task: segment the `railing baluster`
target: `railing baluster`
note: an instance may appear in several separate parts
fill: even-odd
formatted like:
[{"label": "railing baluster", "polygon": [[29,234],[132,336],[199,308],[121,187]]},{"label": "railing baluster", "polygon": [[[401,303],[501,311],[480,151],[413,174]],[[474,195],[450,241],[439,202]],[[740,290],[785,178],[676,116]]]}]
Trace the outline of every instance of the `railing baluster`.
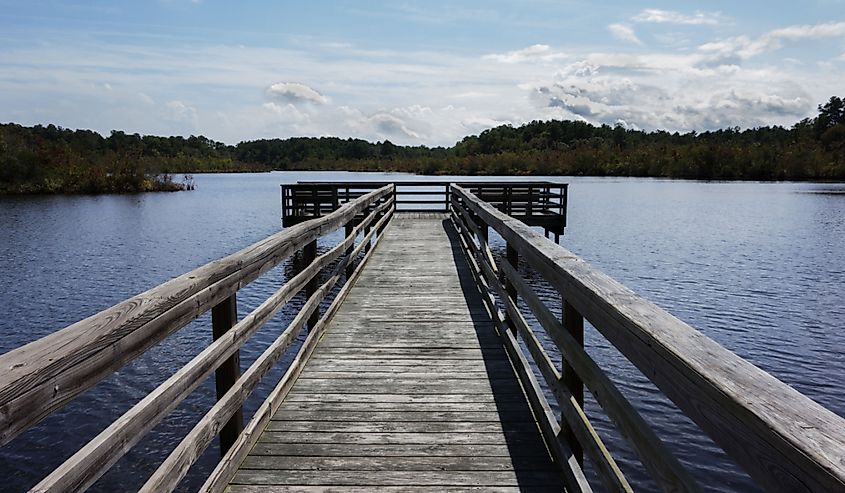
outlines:
[{"label": "railing baluster", "polygon": [[[316,259],[317,253],[317,241],[316,239],[303,246],[303,257],[302,268],[304,269]],[[316,291],[319,284],[319,273],[316,273],[306,286],[305,293],[306,299],[311,297]],[[307,325],[309,331],[313,329],[320,317],[319,310],[319,306],[313,313],[309,319]]]},{"label": "railing baluster", "polygon": [[[514,269],[518,271],[519,255],[517,250],[513,247],[509,241],[506,246],[506,260]],[[505,276],[504,278],[506,291],[508,296],[513,302],[515,306],[518,306],[518,296],[516,288]],[[515,337],[517,334],[517,328],[513,322],[507,316],[507,324]]]},{"label": "railing baluster", "polygon": [[[345,270],[345,276],[347,281],[350,279],[354,270],[354,266],[351,258],[350,258]],[[345,232],[344,237],[348,237],[353,232],[354,228],[354,220],[350,220],[350,221],[346,223],[344,230]],[[347,258],[349,258],[354,248],[354,239],[352,244],[347,248],[345,254]],[[348,197],[348,191],[347,194]]]},{"label": "railing baluster", "polygon": [[[577,342],[582,349],[584,345],[584,321],[583,317],[573,306],[564,299],[562,301],[562,321],[566,330]],[[566,359],[563,359],[562,368],[562,382],[570,393],[575,399],[581,408],[584,409],[584,385],[580,377]],[[561,425],[573,453],[580,464],[583,465],[583,449],[572,430],[563,419]]]},{"label": "railing baluster", "polygon": [[[372,246],[372,240],[366,240],[367,243],[364,249],[365,254],[369,253],[370,250]],[[371,230],[371,226],[367,225],[364,230],[364,234],[365,238],[369,234]],[[369,215],[369,214],[372,209],[372,207],[368,207],[365,211],[365,215]]]},{"label": "railing baluster", "polygon": [[[236,293],[229,297],[212,308],[212,325],[213,341],[225,335],[237,322],[237,308]],[[218,400],[223,397],[226,393],[235,383],[240,376],[240,359],[238,350],[218,367],[215,373],[216,395]],[[243,417],[242,408],[239,408],[224,426],[220,429],[220,453],[222,458],[236,441],[243,428]]]}]

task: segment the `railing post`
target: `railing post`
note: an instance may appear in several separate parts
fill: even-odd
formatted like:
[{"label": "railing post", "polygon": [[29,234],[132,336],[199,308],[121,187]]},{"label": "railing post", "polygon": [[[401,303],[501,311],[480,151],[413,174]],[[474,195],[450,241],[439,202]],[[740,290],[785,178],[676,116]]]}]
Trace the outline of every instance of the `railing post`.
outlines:
[{"label": "railing post", "polygon": [[[389,208],[384,210],[374,219],[374,223],[380,220],[389,213]],[[378,228],[377,227],[376,236],[379,237],[383,234],[383,232],[387,225],[387,221]],[[376,204],[380,206],[388,200],[390,200],[386,198],[381,198]]]},{"label": "railing post", "polygon": [[489,245],[489,227],[477,214],[474,218],[477,226],[481,235],[481,239],[483,243],[482,246],[482,250]]},{"label": "railing post", "polygon": [[[562,318],[563,324],[566,330],[583,349],[584,344],[584,321],[583,317],[573,306],[563,299]],[[564,358],[562,370],[562,380],[564,385],[582,409],[584,405],[584,386],[581,379]],[[566,422],[565,419],[561,419],[561,427],[563,434],[579,464],[583,465],[583,450],[571,428]]]},{"label": "railing post", "polygon": [[[518,251],[512,247],[509,241],[506,246],[506,259],[510,264],[514,270],[518,271],[518,260],[519,258]],[[518,306],[518,296],[516,287],[505,277],[505,289],[508,296],[513,302],[515,306]],[[508,317],[507,322],[510,329],[515,337],[518,333],[516,325]]]},{"label": "railing post", "polygon": [[[364,254],[368,254],[373,245],[372,237],[366,241],[366,244],[364,248]],[[373,209],[372,205],[366,207],[363,213],[364,217],[369,216]],[[364,232],[364,237],[369,234],[372,228],[372,222],[365,227]]]},{"label": "railing post", "polygon": [[[303,257],[302,268],[304,269],[313,263],[317,255],[317,240],[316,238],[303,247]],[[306,285],[305,292],[306,299],[310,298],[316,291],[319,285],[319,281],[318,277],[319,273],[316,273]],[[309,331],[315,327],[320,316],[319,311],[319,307],[317,307],[309,318],[307,325]]]},{"label": "railing post", "polygon": [[[346,250],[345,253],[347,260],[347,264],[345,270],[345,274],[347,282],[351,277],[354,271],[354,267],[352,259],[351,254],[354,249],[355,240],[354,239],[350,245]],[[354,222],[355,221],[351,220],[345,224],[345,233],[344,238],[348,237],[352,234],[354,227]]]},{"label": "railing post", "polygon": [[[212,307],[212,331],[213,339],[217,340],[221,337],[237,323],[237,308],[236,293]],[[239,349],[227,359],[216,369],[215,376],[216,392],[217,398],[219,401],[235,383],[240,376]],[[242,407],[238,409],[221,429],[219,434],[220,440],[220,449],[221,457],[225,455],[237,439],[243,429],[243,418]]]}]

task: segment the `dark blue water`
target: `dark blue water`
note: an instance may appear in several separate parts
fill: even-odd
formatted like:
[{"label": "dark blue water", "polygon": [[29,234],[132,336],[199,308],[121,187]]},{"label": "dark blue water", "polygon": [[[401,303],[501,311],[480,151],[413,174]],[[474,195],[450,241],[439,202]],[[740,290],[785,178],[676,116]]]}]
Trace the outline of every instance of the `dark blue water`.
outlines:
[{"label": "dark blue water", "polygon": [[[729,348],[839,414],[845,414],[845,305],[845,193],[845,186],[809,184],[708,183],[634,179],[570,179],[569,225],[561,244]],[[0,273],[0,304],[6,312],[0,319],[0,354],[63,327],[213,259],[229,254],[280,229],[279,183],[299,179],[381,179],[372,175],[337,173],[272,173],[197,176],[195,192],[125,196],[0,198]],[[5,491],[22,491],[28,489],[209,343],[210,323],[206,315],[0,450],[0,477]],[[754,491],[747,478],[597,333],[588,329],[587,347],[694,474],[712,491]],[[214,399],[213,382],[205,383],[92,488],[96,491],[136,490]],[[587,409],[636,488],[653,489],[639,469],[635,458],[588,398]],[[241,315],[258,305],[291,274],[287,262],[238,293]],[[296,299],[241,351],[244,366],[252,362],[286,325],[302,300]],[[182,484],[184,490],[196,489],[213,467],[218,451],[212,446]],[[560,299],[537,279],[534,284],[557,310]],[[273,384],[265,383],[246,407],[250,414]]]}]

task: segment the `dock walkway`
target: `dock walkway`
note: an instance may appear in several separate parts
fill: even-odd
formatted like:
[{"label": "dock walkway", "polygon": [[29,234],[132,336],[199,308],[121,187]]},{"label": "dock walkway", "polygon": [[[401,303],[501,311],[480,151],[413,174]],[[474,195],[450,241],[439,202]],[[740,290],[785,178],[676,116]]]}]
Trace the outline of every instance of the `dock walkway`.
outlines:
[{"label": "dock walkway", "polygon": [[296,383],[230,484],[230,492],[302,490],[306,487],[358,487],[368,491],[384,486],[420,487],[442,491],[475,487],[485,490],[562,491],[560,472],[556,472],[518,380],[481,299],[446,214],[397,214],[370,261],[336,314]]},{"label": "dock walkway", "polygon": [[[636,489],[699,493],[714,482],[706,466],[690,463],[699,455],[685,444],[666,445],[650,423],[685,416],[766,491],[780,493],[845,491],[845,419],[750,363],[552,241],[565,227],[566,185],[545,183],[380,183],[296,184],[282,194],[285,229],[0,356],[0,447],[12,441],[205,313],[212,315],[208,345],[35,485],[34,492],[80,492],[90,487],[213,374],[217,400],[172,449],[138,491],[149,493],[174,492],[209,447],[217,443],[221,457],[199,490],[203,493],[286,491],[398,492],[441,491],[547,491],[632,493]],[[674,404],[673,414],[642,413],[616,385],[611,372],[584,347],[586,322],[592,326],[591,345],[613,347]],[[293,268],[283,284],[247,314],[237,314],[238,290],[286,262]],[[285,360],[286,370],[245,424],[243,408],[248,396]],[[240,349],[264,327],[276,337],[247,368],[241,368]],[[300,293],[306,298],[285,329],[265,326]],[[606,445],[593,423],[596,414],[626,441]],[[633,451],[640,462],[625,464],[637,480],[631,485],[613,455],[621,450]],[[493,233],[504,243],[504,256],[494,256],[488,241]],[[676,441],[689,436],[685,428],[676,433],[669,426],[667,437]],[[434,208],[416,212],[402,208],[417,206]],[[552,296],[534,289],[539,281]],[[585,409],[587,391],[595,401]]]}]

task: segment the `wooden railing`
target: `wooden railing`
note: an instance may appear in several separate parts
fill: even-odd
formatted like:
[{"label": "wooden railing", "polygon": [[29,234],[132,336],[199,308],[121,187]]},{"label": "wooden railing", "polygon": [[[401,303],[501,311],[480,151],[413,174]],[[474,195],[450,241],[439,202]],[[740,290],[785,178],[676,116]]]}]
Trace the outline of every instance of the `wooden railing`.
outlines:
[{"label": "wooden railing", "polygon": [[[568,193],[568,184],[545,181],[478,181],[460,181],[458,185],[470,191],[502,212],[533,226],[543,227],[547,234],[553,234],[557,242],[565,230]],[[282,219],[284,225],[292,225],[328,213],[366,193],[384,186],[385,182],[298,181],[300,182],[281,185]],[[396,210],[402,212],[448,212],[450,207],[452,183],[447,181],[396,181],[394,185]]]},{"label": "wooden railing", "polygon": [[[583,347],[583,334],[585,318],[611,343],[768,492],[845,492],[845,420],[748,362],[531,229],[456,184],[452,188],[452,216],[491,312],[494,316],[549,444],[558,461],[570,465],[566,483],[574,491],[591,491],[579,467],[587,455],[607,491],[632,491],[630,486],[583,410],[583,388],[587,389],[636,452],[645,468],[663,491],[700,491],[699,486]],[[562,300],[562,317],[555,316],[524,279],[517,269],[519,259],[557,290]],[[563,365],[557,369],[520,309],[516,299],[521,298],[562,355]],[[487,242],[489,227],[495,230],[507,243],[506,261],[497,264]],[[562,420],[558,424],[531,369],[537,367],[561,409]],[[517,334],[528,350],[528,356],[521,349]]]},{"label": "wooden railing", "polygon": [[[372,241],[378,241],[394,209],[394,186],[386,185],[353,200],[328,215],[295,225],[227,257],[216,260],[48,336],[0,356],[0,445],[6,443],[210,309],[215,340],[194,358],[105,429],[36,486],[35,491],[80,491],[90,486],[215,370],[218,400],[183,439],[141,489],[150,492],[172,491],[219,432],[223,458],[204,486],[203,491],[222,491],[239,460],[246,454],[300,372],[327,322],[344,298],[351,283],[369,257]],[[248,315],[238,321],[236,313],[236,292],[301,249],[303,269]],[[304,290],[307,300],[292,322],[242,375],[239,370],[238,349],[299,292]],[[306,325],[310,333],[278,384],[244,429],[239,413],[245,400]],[[345,238],[328,251],[317,257],[317,239],[345,226]],[[346,281],[322,317],[318,307],[345,273]],[[318,274],[336,260],[335,268],[323,284],[318,286]],[[365,252],[356,269],[353,261]],[[352,222],[363,212],[363,220]]]}]

